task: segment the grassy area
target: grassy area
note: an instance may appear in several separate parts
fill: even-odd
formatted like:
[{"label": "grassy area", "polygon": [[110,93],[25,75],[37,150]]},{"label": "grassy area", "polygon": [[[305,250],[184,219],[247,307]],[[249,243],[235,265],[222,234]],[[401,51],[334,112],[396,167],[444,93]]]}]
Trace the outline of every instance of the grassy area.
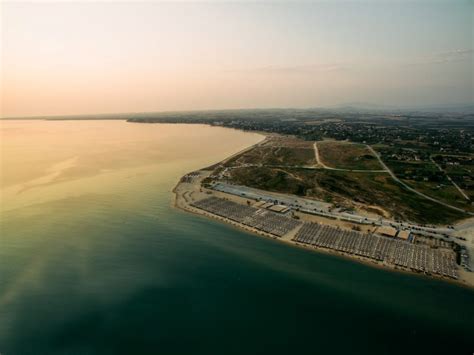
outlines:
[{"label": "grassy area", "polygon": [[[356,172],[309,168],[315,165],[313,142],[305,141],[289,137],[276,136],[256,147],[233,158],[225,164],[234,168],[227,171],[228,179],[234,183],[270,191],[293,194],[330,202],[337,206],[349,209],[360,208],[382,215],[387,213],[396,219],[428,224],[450,224],[467,216],[462,213],[449,209],[409,191],[391,178],[388,173]],[[471,209],[470,202],[464,199],[445,176],[430,159],[429,152],[421,152],[411,148],[408,149],[381,145],[374,147],[380,151],[388,166],[409,185],[428,195],[464,209]],[[382,170],[381,166],[365,145],[346,142],[325,141],[317,143],[321,158],[330,167],[355,170]],[[467,167],[456,165],[458,174],[456,178],[465,180]],[[221,166],[214,174],[225,170]]]},{"label": "grassy area", "polygon": [[[427,153],[412,150],[403,152],[394,153],[390,152],[386,149],[382,149],[384,160],[387,165],[395,174],[399,178],[410,186],[427,195],[454,206],[474,212],[474,206],[472,206],[470,201],[466,200],[450,181],[445,173],[440,171],[438,167],[431,161]],[[468,184],[470,180],[464,178],[470,174],[458,166],[454,169],[450,169],[451,166],[442,166],[443,170],[449,174],[454,181],[466,188],[466,193],[473,192]],[[399,161],[397,158],[405,159]]]},{"label": "grassy area", "polygon": [[307,181],[303,181],[301,177],[292,169],[283,170],[283,169],[264,167],[245,167],[232,170],[231,177],[232,181],[238,184],[262,189],[270,191],[288,193],[303,196],[307,195],[308,189],[311,185]]},{"label": "grassy area", "polygon": [[474,211],[471,201],[466,200],[458,190],[450,182],[449,181],[447,185],[424,181],[422,182],[410,180],[402,180],[410,186],[423,193],[427,195],[440,200],[454,206],[467,210]]},{"label": "grassy area", "polygon": [[445,172],[450,176],[471,199],[471,201],[474,201],[474,162],[470,156],[464,159],[460,159],[456,162],[451,164],[440,164]]},{"label": "grassy area", "polygon": [[365,145],[347,142],[333,141],[321,141],[317,143],[320,157],[323,163],[329,167],[343,169],[366,170],[379,170],[383,169],[376,158]]},{"label": "grassy area", "polygon": [[293,194],[328,201],[347,208],[353,207],[358,203],[380,207],[390,213],[395,219],[406,220],[421,223],[449,224],[459,219],[464,218],[464,214],[443,207],[408,191],[398,184],[386,174],[380,173],[357,173],[340,171],[300,169],[291,168],[285,169],[278,169],[266,167],[243,167],[232,171],[231,179],[234,183],[270,191]]},{"label": "grassy area", "polygon": [[227,162],[226,166],[237,166],[245,164],[259,164],[277,166],[312,166],[316,164],[314,150],[312,142],[304,141],[298,139],[287,137],[276,137],[270,139],[268,142],[242,154],[234,158]]},{"label": "grassy area", "polygon": [[394,172],[396,176],[402,179],[405,179],[417,181],[428,181],[440,183],[448,183],[449,181],[444,174],[442,174],[436,166],[432,162],[428,161],[400,161],[388,159],[384,161],[389,168]]}]

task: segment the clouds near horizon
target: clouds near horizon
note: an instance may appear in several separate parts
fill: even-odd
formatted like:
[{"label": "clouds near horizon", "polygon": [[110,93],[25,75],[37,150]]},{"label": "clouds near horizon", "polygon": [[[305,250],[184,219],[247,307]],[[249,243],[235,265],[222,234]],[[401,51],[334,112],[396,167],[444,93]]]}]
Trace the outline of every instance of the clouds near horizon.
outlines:
[{"label": "clouds near horizon", "polygon": [[2,78],[1,116],[14,116],[206,109],[274,107],[313,107],[360,101],[383,105],[405,106],[473,102],[473,2],[461,1],[342,1],[238,3],[217,2],[211,3],[152,3],[2,3]]}]

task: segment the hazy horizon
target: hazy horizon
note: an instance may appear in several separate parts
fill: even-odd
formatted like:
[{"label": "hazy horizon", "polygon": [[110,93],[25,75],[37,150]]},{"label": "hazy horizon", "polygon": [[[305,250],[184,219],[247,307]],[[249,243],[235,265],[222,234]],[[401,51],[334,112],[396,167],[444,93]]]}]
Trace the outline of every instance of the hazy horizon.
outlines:
[{"label": "hazy horizon", "polygon": [[441,105],[470,104],[474,102],[473,85],[473,1],[338,1],[259,3],[198,2],[194,3],[2,3],[2,91],[0,117],[100,114],[142,112],[273,108],[313,108],[359,103],[402,108]]}]

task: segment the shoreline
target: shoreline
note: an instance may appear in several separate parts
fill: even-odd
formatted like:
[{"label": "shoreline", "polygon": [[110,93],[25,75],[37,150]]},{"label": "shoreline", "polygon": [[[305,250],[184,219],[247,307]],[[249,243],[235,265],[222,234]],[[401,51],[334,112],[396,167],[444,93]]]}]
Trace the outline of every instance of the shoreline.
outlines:
[{"label": "shoreline", "polygon": [[[242,198],[211,190],[201,187],[201,181],[211,174],[211,170],[197,170],[197,171],[183,175],[172,190],[174,197],[172,204],[174,208],[203,217],[213,219],[219,222],[224,223],[239,230],[250,233],[256,236],[269,238],[280,242],[290,246],[300,248],[312,252],[318,252],[343,258],[352,261],[363,264],[370,267],[374,267],[388,271],[403,273],[448,282],[454,285],[465,287],[470,289],[474,289],[473,278],[469,278],[465,277],[468,272],[458,267],[459,278],[457,280],[434,274],[427,274],[415,271],[362,256],[347,253],[332,249],[306,245],[293,240],[290,236],[278,237],[274,235],[240,223],[198,208],[191,205],[195,200],[195,195],[200,195],[200,197],[223,196],[229,199],[243,203]],[[211,166],[223,163],[236,156],[264,142],[269,138],[267,134],[263,140],[228,157],[218,163],[211,165]],[[192,174],[198,174],[189,182],[182,181],[183,179]],[[331,223],[324,223],[330,226]]]}]

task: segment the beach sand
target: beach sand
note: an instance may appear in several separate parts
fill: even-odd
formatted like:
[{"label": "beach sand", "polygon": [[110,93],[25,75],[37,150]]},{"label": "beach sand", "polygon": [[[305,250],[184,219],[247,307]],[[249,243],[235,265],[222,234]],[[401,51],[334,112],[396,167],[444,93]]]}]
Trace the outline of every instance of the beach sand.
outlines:
[{"label": "beach sand", "polygon": [[[192,178],[190,182],[180,181],[173,190],[175,195],[174,206],[185,211],[217,220],[225,223],[258,236],[271,238],[290,245],[294,247],[298,247],[313,251],[339,256],[371,266],[409,274],[440,279],[460,285],[470,287],[474,287],[474,273],[466,271],[458,266],[459,279],[455,280],[437,275],[428,275],[382,262],[371,259],[330,249],[321,248],[298,243],[292,240],[300,227],[280,238],[273,235],[208,212],[192,206],[192,203],[211,196],[219,197],[245,205],[247,204],[248,199],[237,196],[203,188],[201,185],[201,181],[208,177],[212,172],[208,170],[200,170],[198,176]],[[333,226],[345,229],[351,229],[352,223],[332,219],[295,212],[296,215],[303,221],[310,221]],[[361,225],[361,232],[370,232],[374,227]]]}]

